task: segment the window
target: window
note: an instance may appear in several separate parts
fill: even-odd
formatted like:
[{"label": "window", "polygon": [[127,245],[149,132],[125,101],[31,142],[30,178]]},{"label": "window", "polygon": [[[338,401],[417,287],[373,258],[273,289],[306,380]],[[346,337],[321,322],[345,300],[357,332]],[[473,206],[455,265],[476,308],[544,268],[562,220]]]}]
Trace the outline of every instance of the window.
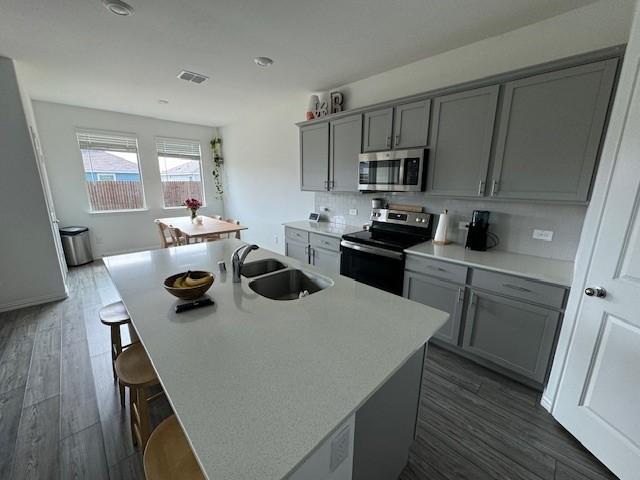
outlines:
[{"label": "window", "polygon": [[116,175],[111,173],[98,173],[96,174],[98,182],[99,181],[116,181]]},{"label": "window", "polygon": [[77,137],[82,157],[91,211],[95,212],[108,211],[133,210],[145,208],[143,185],[139,167],[138,147],[137,138],[131,135],[91,131],[76,131]]},{"label": "window", "polygon": [[167,138],[157,138],[156,146],[159,164],[164,204],[165,208],[178,207],[182,206],[187,198],[194,198],[200,200],[204,206],[204,192],[202,180],[202,172],[200,143],[196,141],[183,140]]}]

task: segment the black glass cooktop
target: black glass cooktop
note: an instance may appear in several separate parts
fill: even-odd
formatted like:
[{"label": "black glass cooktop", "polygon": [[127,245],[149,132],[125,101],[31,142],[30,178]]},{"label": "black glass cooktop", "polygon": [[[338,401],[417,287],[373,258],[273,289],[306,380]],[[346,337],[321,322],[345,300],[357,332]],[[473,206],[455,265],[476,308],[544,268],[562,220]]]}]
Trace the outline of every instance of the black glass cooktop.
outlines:
[{"label": "black glass cooktop", "polygon": [[362,231],[350,234],[344,235],[343,239],[351,242],[369,245],[396,251],[401,251],[412,246],[425,241],[429,239],[429,236],[422,233],[416,233],[409,231],[390,231],[386,229],[374,229]]}]

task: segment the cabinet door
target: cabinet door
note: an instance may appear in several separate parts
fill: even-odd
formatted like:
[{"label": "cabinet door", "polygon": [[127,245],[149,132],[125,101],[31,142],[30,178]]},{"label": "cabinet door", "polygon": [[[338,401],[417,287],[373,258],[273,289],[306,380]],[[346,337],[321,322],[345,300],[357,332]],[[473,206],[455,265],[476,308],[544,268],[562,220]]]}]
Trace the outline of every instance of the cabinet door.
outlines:
[{"label": "cabinet door", "polygon": [[285,255],[289,257],[293,258],[307,264],[309,263],[309,248],[308,244],[289,240],[287,240],[285,246]]},{"label": "cabinet door", "polygon": [[318,191],[327,190],[328,186],[329,150],[329,127],[328,123],[322,123],[306,126],[300,128],[301,181],[301,190],[312,191]]},{"label": "cabinet door", "polygon": [[492,188],[492,196],[510,198],[579,201],[587,201],[607,114],[618,60],[611,59],[517,80],[506,84],[497,140]]},{"label": "cabinet door", "polygon": [[362,133],[362,116],[358,114],[330,122],[330,165],[331,169],[330,182],[330,190],[343,192],[358,191],[358,162],[361,151]]},{"label": "cabinet door", "polygon": [[500,86],[496,85],[439,97],[434,100],[434,110],[430,146],[427,181],[427,191],[434,194],[471,197],[484,195],[491,149],[499,90]]},{"label": "cabinet door", "polygon": [[428,142],[428,134],[430,111],[430,100],[425,100],[397,106],[394,115],[395,120],[394,125],[394,134],[393,145],[395,149],[408,148],[426,147]]},{"label": "cabinet door", "polygon": [[392,143],[393,107],[364,113],[363,145],[362,152],[391,150]]},{"label": "cabinet door", "polygon": [[450,314],[450,318],[445,324],[435,335],[436,338],[454,345],[458,345],[460,327],[464,297],[464,287],[453,284],[424,275],[406,271],[404,279],[404,297],[446,312]]},{"label": "cabinet door", "polygon": [[320,248],[316,248],[312,247],[310,252],[311,264],[319,269],[323,273],[333,278],[340,274],[340,253],[327,250]]},{"label": "cabinet door", "polygon": [[546,374],[551,358],[555,336],[559,321],[560,313],[553,310],[493,295],[472,290],[466,318],[463,343],[463,348],[476,355],[540,383],[544,382]]}]

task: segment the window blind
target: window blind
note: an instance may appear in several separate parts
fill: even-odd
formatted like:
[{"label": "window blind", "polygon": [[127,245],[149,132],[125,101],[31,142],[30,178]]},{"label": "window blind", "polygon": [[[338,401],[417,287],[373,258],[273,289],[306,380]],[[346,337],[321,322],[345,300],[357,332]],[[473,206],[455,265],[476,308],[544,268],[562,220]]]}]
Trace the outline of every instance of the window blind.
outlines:
[{"label": "window blind", "polygon": [[121,135],[92,131],[76,131],[78,143],[81,149],[92,150],[101,150],[125,152],[137,153],[138,149],[137,138],[134,136]]},{"label": "window blind", "polygon": [[156,145],[158,156],[177,158],[185,158],[200,161],[201,154],[200,143],[195,141],[166,138],[156,138]]}]

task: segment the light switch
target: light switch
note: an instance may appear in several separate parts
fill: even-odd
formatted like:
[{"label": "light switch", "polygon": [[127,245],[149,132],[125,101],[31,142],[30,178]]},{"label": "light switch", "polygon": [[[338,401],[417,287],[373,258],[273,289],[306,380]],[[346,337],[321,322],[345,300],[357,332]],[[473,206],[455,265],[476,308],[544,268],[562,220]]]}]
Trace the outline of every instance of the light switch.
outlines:
[{"label": "light switch", "polygon": [[354,215],[354,216],[358,214],[358,210],[356,209],[350,209],[349,211],[349,215]]},{"label": "light switch", "polygon": [[536,239],[547,241],[552,241],[553,237],[553,231],[534,229],[532,237]]}]

